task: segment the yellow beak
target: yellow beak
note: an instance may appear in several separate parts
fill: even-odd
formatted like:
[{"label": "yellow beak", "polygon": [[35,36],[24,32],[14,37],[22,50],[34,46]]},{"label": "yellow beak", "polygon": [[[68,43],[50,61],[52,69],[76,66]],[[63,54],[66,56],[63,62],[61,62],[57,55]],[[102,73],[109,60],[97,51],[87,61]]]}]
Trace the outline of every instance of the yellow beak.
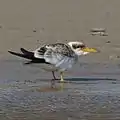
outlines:
[{"label": "yellow beak", "polygon": [[86,47],[81,50],[84,52],[92,52],[90,53],[100,52],[96,49],[94,48],[90,48]]}]

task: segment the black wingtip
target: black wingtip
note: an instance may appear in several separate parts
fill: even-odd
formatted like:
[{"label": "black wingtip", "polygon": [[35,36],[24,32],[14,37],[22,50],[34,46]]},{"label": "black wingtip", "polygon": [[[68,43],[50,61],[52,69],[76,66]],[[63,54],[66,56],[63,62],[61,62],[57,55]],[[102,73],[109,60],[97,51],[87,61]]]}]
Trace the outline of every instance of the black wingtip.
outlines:
[{"label": "black wingtip", "polygon": [[44,61],[46,60],[43,59],[35,58],[33,53],[31,52],[27,52],[23,54],[24,53],[20,53],[14,52],[9,50],[8,52],[13,55],[17,56],[31,60],[33,60],[25,64],[39,63],[43,63],[50,64]]},{"label": "black wingtip", "polygon": [[29,52],[23,48],[20,48],[21,52],[24,53]]},{"label": "black wingtip", "polygon": [[21,52],[22,51],[26,50],[24,48],[20,48]]},{"label": "black wingtip", "polygon": [[24,48],[20,48],[21,52]]},{"label": "black wingtip", "polygon": [[9,54],[10,53],[12,52],[8,50]]},{"label": "black wingtip", "polygon": [[32,54],[28,52],[23,53],[19,53],[15,52],[9,50],[8,52],[13,55],[21,57],[32,60],[35,59],[37,58],[35,58],[33,52]]},{"label": "black wingtip", "polygon": [[25,58],[29,59],[28,56],[25,55],[20,53],[14,52],[9,50],[8,52],[13,55]]},{"label": "black wingtip", "polygon": [[21,52],[24,54],[26,54],[33,55],[34,53],[23,48],[20,48]]},{"label": "black wingtip", "polygon": [[9,50],[8,52],[11,54],[13,54],[15,53]]}]

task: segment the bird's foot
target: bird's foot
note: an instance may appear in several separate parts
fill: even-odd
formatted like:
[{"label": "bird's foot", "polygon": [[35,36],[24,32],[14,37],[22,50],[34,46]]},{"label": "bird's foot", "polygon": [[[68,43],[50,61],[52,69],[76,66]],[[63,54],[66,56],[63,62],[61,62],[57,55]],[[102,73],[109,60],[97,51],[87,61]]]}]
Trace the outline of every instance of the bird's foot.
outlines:
[{"label": "bird's foot", "polygon": [[60,83],[64,83],[65,82],[63,78],[61,76]]}]

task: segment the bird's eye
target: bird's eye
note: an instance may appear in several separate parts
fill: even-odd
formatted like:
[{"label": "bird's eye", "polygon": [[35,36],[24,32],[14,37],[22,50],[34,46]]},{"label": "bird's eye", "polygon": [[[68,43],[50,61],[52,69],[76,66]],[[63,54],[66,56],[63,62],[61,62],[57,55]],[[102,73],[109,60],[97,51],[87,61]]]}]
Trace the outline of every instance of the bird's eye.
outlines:
[{"label": "bird's eye", "polygon": [[76,48],[80,48],[80,45],[77,45]]},{"label": "bird's eye", "polygon": [[75,44],[72,45],[73,49],[77,49],[79,47]]},{"label": "bird's eye", "polygon": [[82,48],[80,49],[85,48],[85,45],[82,45],[74,44],[72,45],[73,49]]},{"label": "bird's eye", "polygon": [[85,48],[85,45],[80,45],[81,50],[82,49]]}]

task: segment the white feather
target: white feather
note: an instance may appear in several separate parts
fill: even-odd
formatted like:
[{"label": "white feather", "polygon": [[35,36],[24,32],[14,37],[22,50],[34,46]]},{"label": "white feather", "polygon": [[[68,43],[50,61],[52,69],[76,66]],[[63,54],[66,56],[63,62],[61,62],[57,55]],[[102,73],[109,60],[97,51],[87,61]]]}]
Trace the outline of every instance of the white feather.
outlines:
[{"label": "white feather", "polygon": [[40,55],[38,51],[40,48],[36,49],[34,52],[34,56],[37,58],[44,58],[44,55]]}]

